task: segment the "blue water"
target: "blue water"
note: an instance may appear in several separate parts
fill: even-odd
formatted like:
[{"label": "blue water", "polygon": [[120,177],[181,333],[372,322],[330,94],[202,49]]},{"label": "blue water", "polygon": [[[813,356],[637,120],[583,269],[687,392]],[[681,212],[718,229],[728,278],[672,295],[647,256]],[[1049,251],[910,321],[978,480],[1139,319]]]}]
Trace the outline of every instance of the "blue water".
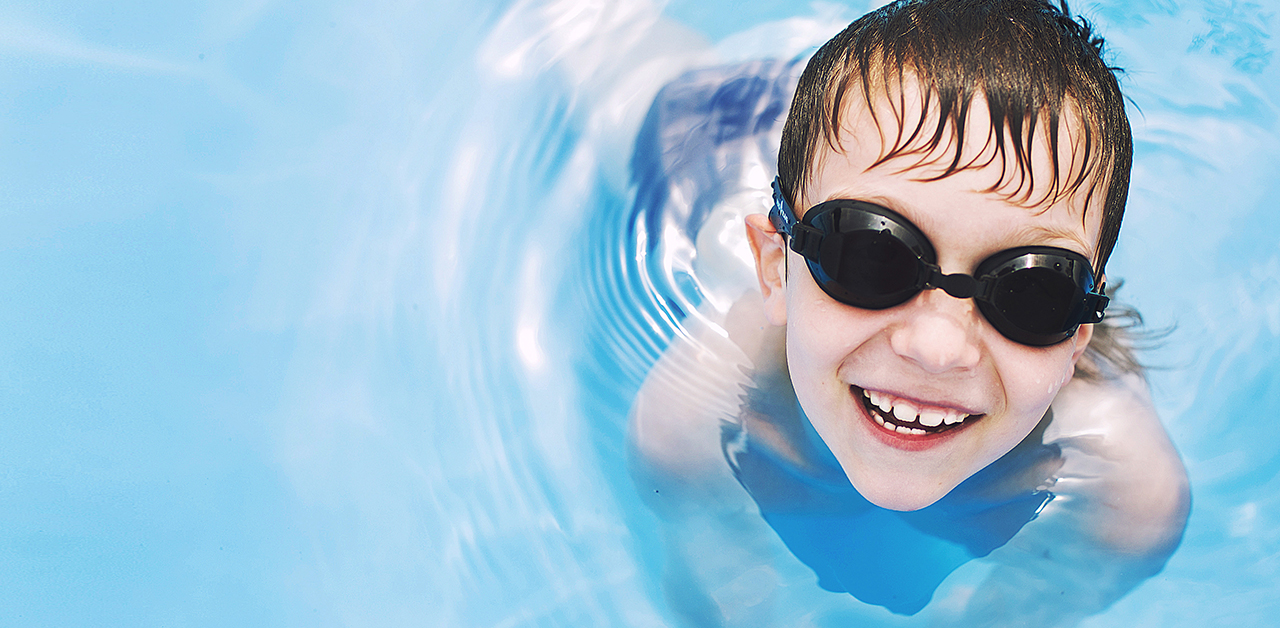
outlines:
[{"label": "blue water", "polygon": [[[870,6],[822,4],[560,0],[521,3],[45,2],[11,0],[0,7],[0,585],[0,625],[656,626],[670,623],[658,589],[659,539],[625,472],[623,437],[629,400],[697,295],[680,258],[635,260],[655,236],[628,220],[630,145],[656,89],[685,69],[722,62],[802,53]],[[1177,327],[1148,358],[1156,404],[1189,469],[1195,502],[1183,544],[1164,570],[1085,626],[1271,625],[1280,609],[1280,122],[1280,4],[1266,2],[1117,0],[1078,6],[1101,26],[1125,68],[1137,143],[1131,206],[1109,272],[1127,280],[1123,295],[1156,328]]]}]

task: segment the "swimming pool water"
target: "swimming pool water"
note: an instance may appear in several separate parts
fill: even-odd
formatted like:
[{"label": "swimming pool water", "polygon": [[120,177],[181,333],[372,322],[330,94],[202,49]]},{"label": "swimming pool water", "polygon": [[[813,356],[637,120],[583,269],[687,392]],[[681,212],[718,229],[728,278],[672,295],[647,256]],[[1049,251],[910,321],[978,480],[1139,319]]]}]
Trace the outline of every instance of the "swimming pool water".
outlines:
[{"label": "swimming pool water", "polygon": [[[669,624],[656,581],[661,559],[654,518],[636,499],[624,466],[625,412],[642,377],[700,295],[688,250],[644,258],[654,237],[632,220],[628,164],[636,131],[657,89],[686,68],[767,56],[793,58],[871,5],[553,0],[508,3],[306,2],[71,3],[15,1],[0,7],[0,323],[0,497],[0,625],[255,625],[632,626]],[[1185,539],[1166,569],[1085,626],[1269,626],[1280,609],[1280,372],[1280,141],[1276,2],[1149,1],[1076,4],[1100,25],[1124,68],[1137,144],[1133,185],[1123,235],[1109,269],[1153,328],[1175,328],[1149,356],[1155,401],[1191,475],[1195,502]],[[884,625],[914,625],[885,615]]]}]

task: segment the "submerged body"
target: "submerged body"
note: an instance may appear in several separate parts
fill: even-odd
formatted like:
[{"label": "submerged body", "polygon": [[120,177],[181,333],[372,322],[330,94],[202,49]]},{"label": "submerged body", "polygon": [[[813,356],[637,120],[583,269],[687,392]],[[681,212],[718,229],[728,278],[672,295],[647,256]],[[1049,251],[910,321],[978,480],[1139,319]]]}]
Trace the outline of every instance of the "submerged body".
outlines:
[{"label": "submerged body", "polygon": [[[1088,325],[1066,342],[1045,348],[1013,344],[985,324],[972,303],[932,289],[895,308],[863,311],[829,299],[760,214],[747,221],[759,286],[703,287],[715,291],[650,373],[631,410],[632,469],[638,489],[664,523],[669,548],[665,587],[674,610],[694,625],[768,625],[797,619],[770,616],[771,601],[786,609],[862,601],[906,616],[923,610],[949,574],[977,557],[993,566],[982,585],[929,616],[981,625],[1015,618],[1027,625],[1068,625],[1102,609],[1161,568],[1181,538],[1190,502],[1185,471],[1154,411],[1143,378],[1085,353],[1093,331]],[[839,198],[870,198],[905,215],[933,241],[944,271],[968,273],[984,257],[1012,246],[1050,244],[1094,257],[1100,224],[1085,195],[1064,196],[1041,207],[1014,202],[999,187],[1005,165],[994,159],[953,177],[918,171],[919,163],[876,163],[886,152],[882,120],[852,107],[836,144],[817,156],[803,205]],[[789,94],[795,77],[788,64],[761,63],[687,76],[660,95],[648,132],[666,172],[655,184],[670,189],[653,211],[700,217],[706,230],[709,207],[757,197],[770,155],[756,149],[778,135],[778,94]],[[981,162],[992,145],[981,123],[970,125],[972,161]],[[743,256],[715,250],[724,241],[697,236],[697,256],[730,261]],[[1088,380],[1071,377],[1081,359],[1098,375]],[[921,102],[913,91],[901,103]]]},{"label": "submerged body", "polygon": [[1005,455],[924,509],[902,512],[878,507],[859,495],[799,407],[787,375],[780,330],[766,325],[758,295],[747,295],[732,308],[722,327],[709,325],[674,343],[650,374],[633,407],[631,421],[632,468],[638,491],[663,521],[668,548],[665,587],[675,610],[696,625],[771,623],[769,598],[780,608],[797,608],[781,598],[814,596],[813,585],[906,615],[922,611],[945,578],[969,560],[983,557],[995,567],[958,613],[974,625],[1014,619],[1038,626],[1068,625],[1099,611],[1160,570],[1180,540],[1189,505],[1185,472],[1155,413],[1141,376],[1108,373],[1098,381],[1072,380],[1058,394],[1049,411],[1028,436]]}]

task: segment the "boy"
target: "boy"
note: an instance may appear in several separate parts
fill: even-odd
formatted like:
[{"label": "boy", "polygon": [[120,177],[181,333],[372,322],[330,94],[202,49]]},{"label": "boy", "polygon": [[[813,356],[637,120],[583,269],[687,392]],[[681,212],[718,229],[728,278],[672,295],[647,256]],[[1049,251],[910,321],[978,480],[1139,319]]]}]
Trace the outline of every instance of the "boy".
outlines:
[{"label": "boy", "polygon": [[981,556],[993,568],[977,591],[954,593],[945,610],[974,624],[1069,625],[1106,607],[1162,567],[1180,540],[1190,505],[1186,474],[1150,403],[1144,381],[1116,330],[1097,324],[1107,306],[1103,269],[1117,236],[1127,193],[1132,141],[1118,85],[1086,23],[1037,0],[927,0],[891,4],[856,21],[815,53],[801,77],[783,131],[770,213],[747,216],[746,229],[759,286],[718,317],[714,306],[686,320],[691,336],[677,339],[651,371],[631,409],[632,474],[650,506],[663,520],[668,548],[664,588],[673,609],[692,625],[791,624],[813,613],[787,618],[788,609],[841,608],[807,583],[909,616],[924,609],[949,573]]}]

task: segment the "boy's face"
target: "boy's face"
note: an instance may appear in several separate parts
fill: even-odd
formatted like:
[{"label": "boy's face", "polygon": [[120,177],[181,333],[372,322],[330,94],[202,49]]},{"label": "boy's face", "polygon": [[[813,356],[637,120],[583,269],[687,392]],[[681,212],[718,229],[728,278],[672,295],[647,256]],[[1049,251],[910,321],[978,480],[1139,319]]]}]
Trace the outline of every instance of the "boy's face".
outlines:
[{"label": "boy's face", "polygon": [[[1072,339],[1047,347],[1023,346],[1002,336],[983,317],[972,299],[957,299],[940,290],[926,290],[904,304],[884,310],[861,309],[835,302],[816,285],[802,257],[787,249],[763,217],[751,217],[749,227],[769,317],[772,323],[786,326],[788,367],[800,405],[855,487],[872,503],[895,510],[915,510],[932,504],[958,484],[1011,450],[1035,428],[1059,390],[1069,379],[1093,332],[1084,324]],[[1045,245],[1069,249],[1094,260],[1101,210],[1093,207],[1086,215],[1084,195],[1047,203],[1038,185],[1032,202],[1018,204],[999,192],[987,192],[1008,166],[1000,160],[935,181],[924,181],[941,171],[913,156],[870,167],[885,152],[880,133],[891,139],[898,133],[896,116],[886,108],[878,111],[882,128],[877,128],[861,98],[849,98],[837,150],[820,141],[812,181],[796,204],[805,208],[831,199],[860,199],[888,207],[912,221],[931,240],[943,273],[973,273],[979,263],[994,253],[1018,246]],[[866,405],[866,393],[888,398],[897,410],[969,415],[958,427],[928,436],[903,434],[879,425]],[[991,155],[985,101],[975,99],[966,133],[964,157]],[[1035,182],[1047,182],[1052,172],[1044,137],[1033,144]],[[1062,141],[1063,178],[1069,177],[1071,141]],[[907,102],[917,98],[908,85]]]}]

